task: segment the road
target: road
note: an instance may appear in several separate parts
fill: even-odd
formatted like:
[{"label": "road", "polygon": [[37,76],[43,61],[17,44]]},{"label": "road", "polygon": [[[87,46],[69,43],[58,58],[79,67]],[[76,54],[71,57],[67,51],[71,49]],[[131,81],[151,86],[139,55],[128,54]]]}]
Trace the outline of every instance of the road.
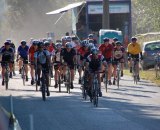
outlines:
[{"label": "road", "polygon": [[[108,93],[105,93],[105,89],[103,87],[103,96],[99,100],[99,106],[96,108],[91,104],[89,100],[85,101],[82,98],[81,93],[80,86],[77,82],[77,76],[74,83],[75,87],[71,92],[71,94],[68,94],[64,91],[66,90],[63,86],[62,93],[59,93],[58,90],[53,87],[50,87],[51,95],[52,96],[48,97],[46,102],[42,101],[41,94],[38,90],[38,92],[35,91],[35,86],[31,86],[29,81],[25,86],[22,85],[22,81],[18,73],[14,78],[9,81],[9,90],[5,90],[4,86],[0,86],[0,102],[3,106],[9,110],[9,106],[10,96],[12,93],[13,99],[14,113],[19,121],[20,124],[23,130],[30,130],[30,114],[33,118],[33,126],[34,130],[160,130],[160,88],[155,86],[154,84],[150,82],[145,80],[141,80],[138,85],[134,85],[131,77],[124,76],[120,82],[120,89],[113,85],[109,86]],[[52,79],[52,85],[55,83]]]}]

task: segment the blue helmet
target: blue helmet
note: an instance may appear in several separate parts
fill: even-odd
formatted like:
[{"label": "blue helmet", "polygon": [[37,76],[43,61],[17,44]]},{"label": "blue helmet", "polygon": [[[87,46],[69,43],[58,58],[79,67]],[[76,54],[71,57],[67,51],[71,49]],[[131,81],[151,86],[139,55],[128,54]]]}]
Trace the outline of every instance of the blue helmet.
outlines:
[{"label": "blue helmet", "polygon": [[98,54],[99,51],[97,47],[96,49],[95,47],[91,49],[91,53],[94,54]]},{"label": "blue helmet", "polygon": [[66,48],[72,48],[72,44],[69,42],[66,43]]}]

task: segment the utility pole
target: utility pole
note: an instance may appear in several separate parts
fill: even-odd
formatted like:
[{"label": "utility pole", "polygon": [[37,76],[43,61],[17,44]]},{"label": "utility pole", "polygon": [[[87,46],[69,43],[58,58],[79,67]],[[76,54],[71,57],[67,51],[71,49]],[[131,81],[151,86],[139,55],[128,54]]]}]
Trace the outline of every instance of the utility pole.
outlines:
[{"label": "utility pole", "polygon": [[110,24],[109,20],[110,22],[109,15],[109,0],[103,0],[103,11],[102,24],[102,28],[105,29],[109,29],[110,28]]}]

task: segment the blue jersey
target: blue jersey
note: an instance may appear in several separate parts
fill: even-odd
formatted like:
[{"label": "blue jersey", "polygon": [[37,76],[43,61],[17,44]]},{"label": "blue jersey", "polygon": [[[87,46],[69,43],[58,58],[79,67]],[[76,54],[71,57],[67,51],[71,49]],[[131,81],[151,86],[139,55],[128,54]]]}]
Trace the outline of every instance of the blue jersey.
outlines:
[{"label": "blue jersey", "polygon": [[26,45],[25,47],[19,46],[18,49],[18,54],[23,58],[27,58],[28,56],[29,47]]},{"label": "blue jersey", "polygon": [[35,58],[37,59],[38,63],[42,64],[46,64],[47,62],[47,57],[50,57],[50,54],[48,50],[42,50],[44,51],[39,51],[35,52],[34,57]]},{"label": "blue jersey", "polygon": [[11,47],[8,49],[7,49],[4,47],[2,47],[0,53],[1,56],[2,54],[2,61],[13,61],[14,53],[13,49]]}]

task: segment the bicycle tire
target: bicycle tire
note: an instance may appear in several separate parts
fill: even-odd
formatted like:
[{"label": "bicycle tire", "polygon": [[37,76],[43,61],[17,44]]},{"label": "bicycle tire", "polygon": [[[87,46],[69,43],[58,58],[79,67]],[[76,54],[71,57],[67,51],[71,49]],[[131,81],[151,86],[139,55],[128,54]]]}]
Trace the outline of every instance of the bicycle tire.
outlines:
[{"label": "bicycle tire", "polygon": [[106,69],[105,76],[105,81],[104,79],[105,83],[104,81],[106,92],[107,94],[108,88],[108,73]]},{"label": "bicycle tire", "polygon": [[42,91],[41,89],[42,93],[42,98],[44,102],[46,99],[46,93],[45,86],[46,85],[42,84]]},{"label": "bicycle tire", "polygon": [[5,87],[7,91],[8,89],[8,83],[9,79],[8,75],[8,71],[6,71],[5,74]]},{"label": "bicycle tire", "polygon": [[58,80],[59,88],[59,92],[61,92],[61,78],[59,73]]},{"label": "bicycle tire", "polygon": [[23,76],[21,76],[23,81],[23,85],[25,86],[25,71],[24,67],[22,67],[21,71],[21,75]]},{"label": "bicycle tire", "polygon": [[119,88],[120,75],[120,71],[118,69],[117,74],[117,87]]}]

